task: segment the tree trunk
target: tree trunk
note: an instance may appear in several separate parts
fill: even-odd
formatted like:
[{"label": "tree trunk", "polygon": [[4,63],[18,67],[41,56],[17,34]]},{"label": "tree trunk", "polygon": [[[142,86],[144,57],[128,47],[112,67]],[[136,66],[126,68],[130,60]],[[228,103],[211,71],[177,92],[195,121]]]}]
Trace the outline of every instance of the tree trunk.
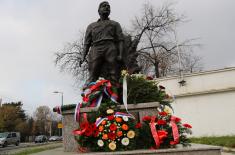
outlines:
[{"label": "tree trunk", "polygon": [[160,77],[159,68],[159,62],[156,62],[154,66],[155,68],[155,74],[156,78],[159,78]]}]

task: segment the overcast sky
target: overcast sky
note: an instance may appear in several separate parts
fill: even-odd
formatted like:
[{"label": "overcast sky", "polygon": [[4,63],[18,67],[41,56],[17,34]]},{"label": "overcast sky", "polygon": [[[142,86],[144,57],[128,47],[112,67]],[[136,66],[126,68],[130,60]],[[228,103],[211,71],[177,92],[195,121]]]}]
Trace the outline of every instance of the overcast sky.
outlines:
[{"label": "overcast sky", "polygon": [[[80,101],[80,95],[79,90],[73,86],[74,82],[70,74],[60,73],[53,63],[54,59],[54,53],[62,48],[67,42],[75,40],[78,36],[80,30],[85,30],[88,24],[98,19],[98,15],[97,11],[98,5],[101,1],[89,0],[0,0],[0,98],[2,98],[3,102],[22,101],[25,109],[28,114],[32,114],[39,105],[47,105],[51,108],[61,104],[60,95],[51,93],[56,90],[64,92],[64,104],[73,104]],[[203,62],[206,70],[235,66],[235,53],[234,49],[235,37],[235,0],[175,0],[177,13],[184,14],[191,20],[178,28],[178,35],[179,41],[189,38],[200,38],[199,42],[204,45],[202,49],[198,49],[194,52],[203,57]],[[141,11],[142,5],[148,0],[110,0],[111,10],[111,19],[118,21],[121,25],[127,29],[130,27],[130,20]],[[164,0],[151,0],[152,4],[157,7],[163,4]]]}]

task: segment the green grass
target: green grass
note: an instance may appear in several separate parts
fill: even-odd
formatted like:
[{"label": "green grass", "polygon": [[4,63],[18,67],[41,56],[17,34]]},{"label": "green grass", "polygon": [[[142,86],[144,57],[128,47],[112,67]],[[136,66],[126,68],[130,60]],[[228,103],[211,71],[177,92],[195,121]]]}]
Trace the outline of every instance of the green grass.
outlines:
[{"label": "green grass", "polygon": [[23,150],[19,152],[12,154],[13,155],[29,155],[35,153],[41,152],[47,150],[54,149],[62,146],[60,145],[56,144],[58,145],[51,145],[39,146],[35,146],[30,148],[26,148]]},{"label": "green grass", "polygon": [[213,137],[206,137],[194,138],[190,138],[191,142],[193,143],[204,144],[211,145],[220,146],[232,148],[235,148],[235,135],[231,136],[227,136]]}]

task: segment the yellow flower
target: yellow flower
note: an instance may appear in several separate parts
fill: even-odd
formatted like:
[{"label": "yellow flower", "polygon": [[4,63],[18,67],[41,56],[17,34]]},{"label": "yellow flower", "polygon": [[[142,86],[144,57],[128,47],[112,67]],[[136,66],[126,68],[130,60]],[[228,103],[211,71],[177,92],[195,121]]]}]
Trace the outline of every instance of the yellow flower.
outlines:
[{"label": "yellow flower", "polygon": [[114,110],[110,109],[109,109],[105,112],[108,114],[113,114],[114,112]]},{"label": "yellow flower", "polygon": [[172,110],[168,107],[165,107],[164,110],[167,114],[172,114]]},{"label": "yellow flower", "polygon": [[122,70],[121,73],[122,76],[127,76],[128,74],[127,70]]},{"label": "yellow flower", "polygon": [[128,130],[127,137],[131,139],[135,137],[135,132],[132,130],[130,130],[129,132]]},{"label": "yellow flower", "polygon": [[112,143],[109,143],[109,149],[111,150],[115,150],[116,148],[116,144],[114,142],[110,142]]}]

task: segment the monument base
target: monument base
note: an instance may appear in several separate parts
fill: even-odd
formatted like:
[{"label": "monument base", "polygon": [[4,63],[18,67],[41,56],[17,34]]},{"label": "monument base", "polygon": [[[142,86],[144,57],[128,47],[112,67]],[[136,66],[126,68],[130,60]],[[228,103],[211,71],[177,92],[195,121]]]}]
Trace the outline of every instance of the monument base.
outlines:
[{"label": "monument base", "polygon": [[[74,135],[72,135],[72,131],[78,128],[78,124],[74,119],[74,109],[70,109],[72,110],[67,110],[63,111],[63,119],[62,121],[64,126],[63,129],[63,141],[64,151],[67,152],[74,152],[78,150],[78,144],[74,137]],[[148,103],[129,104],[128,105],[128,109],[134,116],[135,114],[136,119],[142,121],[142,117],[143,117],[146,115],[155,115],[157,112],[157,108],[159,107],[159,103],[157,102],[150,102]],[[84,113],[91,113],[97,111],[97,108],[95,107],[87,107],[85,108],[81,108],[80,111],[81,115]],[[118,105],[118,106],[121,110],[125,110],[125,109],[124,105]]]},{"label": "monument base", "polygon": [[106,152],[98,152],[82,153],[82,155],[221,155],[221,147],[215,146],[206,145],[198,144],[192,144],[191,146],[187,147],[183,147],[179,145],[175,148],[166,149],[148,150],[142,150],[124,151]]}]

